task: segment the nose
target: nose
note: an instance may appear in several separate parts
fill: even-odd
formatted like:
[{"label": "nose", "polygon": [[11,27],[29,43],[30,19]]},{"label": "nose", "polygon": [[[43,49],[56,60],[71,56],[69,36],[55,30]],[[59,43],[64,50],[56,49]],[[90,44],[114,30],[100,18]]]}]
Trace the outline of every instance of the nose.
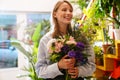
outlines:
[{"label": "nose", "polygon": [[68,14],[72,14],[72,11],[68,10],[67,11]]},{"label": "nose", "polygon": [[71,11],[69,10],[68,9],[66,14],[69,15],[73,16],[71,15],[73,15]]}]

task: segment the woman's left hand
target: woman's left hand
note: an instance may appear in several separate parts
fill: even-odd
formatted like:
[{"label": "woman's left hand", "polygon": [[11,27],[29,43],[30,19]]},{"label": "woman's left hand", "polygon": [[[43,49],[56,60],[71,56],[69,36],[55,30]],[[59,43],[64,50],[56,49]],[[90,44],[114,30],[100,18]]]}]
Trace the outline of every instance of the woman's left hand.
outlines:
[{"label": "woman's left hand", "polygon": [[68,69],[68,74],[72,75],[71,76],[71,78],[78,78],[78,73],[79,75],[78,68],[76,67],[72,67],[74,68]]}]

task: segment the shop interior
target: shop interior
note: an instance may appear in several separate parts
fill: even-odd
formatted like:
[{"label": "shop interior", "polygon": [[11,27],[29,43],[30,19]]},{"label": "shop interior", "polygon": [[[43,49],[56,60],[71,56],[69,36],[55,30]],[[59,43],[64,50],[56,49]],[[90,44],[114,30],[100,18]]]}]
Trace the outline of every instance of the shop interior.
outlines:
[{"label": "shop interior", "polygon": [[[51,29],[51,17],[52,9],[54,5],[58,0],[18,0],[20,1],[14,0],[0,0],[0,80],[39,80],[35,72],[34,67],[37,58],[38,46],[39,42],[38,42],[41,38],[46,33]],[[73,14],[73,21],[72,25],[75,26],[79,27],[83,27],[87,37],[89,37],[90,44],[93,46],[95,57],[96,70],[93,75],[85,78],[85,80],[120,80],[120,26],[120,1],[118,0],[69,0],[71,4],[72,4],[74,9]],[[30,54],[32,55],[27,55]]]}]

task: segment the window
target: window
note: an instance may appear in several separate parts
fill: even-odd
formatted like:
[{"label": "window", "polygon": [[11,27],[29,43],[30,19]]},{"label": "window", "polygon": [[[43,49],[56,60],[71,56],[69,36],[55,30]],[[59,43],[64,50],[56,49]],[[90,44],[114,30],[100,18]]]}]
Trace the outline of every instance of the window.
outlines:
[{"label": "window", "polygon": [[[49,20],[50,16],[50,13],[12,13],[14,14],[10,13],[10,14],[8,13],[6,14],[0,14],[0,34],[3,34],[1,35],[0,36],[0,69],[7,68],[13,68],[18,67],[18,60],[19,56],[17,55],[20,53],[18,53],[16,48],[11,45],[11,38],[13,42],[15,40],[19,39],[17,40],[22,40],[24,43],[24,41],[26,38],[27,37],[30,35],[31,35],[31,33],[25,34],[25,29],[29,28],[29,27],[34,28],[36,27],[32,25],[34,24],[34,25],[39,23],[40,21],[45,20]],[[21,59],[21,63],[23,63],[22,61]],[[29,30],[31,29],[27,29]],[[32,30],[34,30],[33,28]]]},{"label": "window", "polygon": [[0,68],[6,68],[17,67],[18,65],[17,61],[18,63],[18,55],[17,51],[15,47],[11,46],[11,43],[10,39],[13,38],[17,38],[16,31],[15,29],[14,31],[14,29],[16,22],[16,15],[10,15],[4,14],[0,14],[0,35],[1,33],[0,38]]}]

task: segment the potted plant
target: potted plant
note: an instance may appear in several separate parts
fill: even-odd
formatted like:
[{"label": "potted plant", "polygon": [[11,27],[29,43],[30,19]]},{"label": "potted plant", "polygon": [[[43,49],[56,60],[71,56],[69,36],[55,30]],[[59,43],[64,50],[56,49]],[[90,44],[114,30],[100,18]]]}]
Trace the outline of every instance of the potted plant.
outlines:
[{"label": "potted plant", "polygon": [[96,64],[99,65],[103,65],[103,52],[101,47],[99,46],[94,46],[95,59]]},{"label": "potted plant", "polygon": [[110,45],[111,47],[111,40],[109,35],[108,37],[108,30],[105,28],[103,28],[103,37],[104,37],[102,46],[103,48],[103,52],[106,53],[107,53],[107,50]]},{"label": "potted plant", "polygon": [[[26,42],[21,41],[11,42],[11,44],[15,47],[26,56],[29,62],[29,65],[28,66],[24,66],[22,70],[27,71],[25,72],[29,72],[28,73],[24,75],[22,74],[19,76],[17,77],[28,77],[32,80],[44,80],[42,78],[38,78],[38,77],[35,71],[35,64],[37,60],[37,54],[39,41],[42,36],[47,32],[48,32],[49,28],[50,30],[50,25],[49,20],[47,21],[48,20],[44,20],[42,21],[36,25],[36,27],[32,35],[31,35],[33,43],[35,43],[33,45],[25,43]],[[26,49],[27,46],[28,49]],[[35,28],[35,25],[34,26]],[[29,28],[28,29],[29,31]]]}]

